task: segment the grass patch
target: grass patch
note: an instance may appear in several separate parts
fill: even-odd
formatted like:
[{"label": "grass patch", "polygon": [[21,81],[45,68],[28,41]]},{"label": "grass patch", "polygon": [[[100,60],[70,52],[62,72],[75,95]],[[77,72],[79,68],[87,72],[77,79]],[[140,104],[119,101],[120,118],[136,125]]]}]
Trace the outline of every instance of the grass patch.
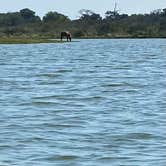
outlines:
[{"label": "grass patch", "polygon": [[33,44],[37,43],[35,44],[40,43],[63,43],[66,41],[61,41],[57,39],[57,40],[48,39],[34,38],[35,39],[31,38],[0,38],[0,44]]}]

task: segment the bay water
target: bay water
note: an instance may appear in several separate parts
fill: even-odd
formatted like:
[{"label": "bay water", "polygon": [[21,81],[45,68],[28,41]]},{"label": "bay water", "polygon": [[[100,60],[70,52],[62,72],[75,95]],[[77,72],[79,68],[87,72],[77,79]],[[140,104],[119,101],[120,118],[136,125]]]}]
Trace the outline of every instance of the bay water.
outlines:
[{"label": "bay water", "polygon": [[151,166],[155,165],[162,166],[166,165],[166,39],[90,39],[88,40],[80,40],[69,43],[0,45],[0,166],[89,166]]}]

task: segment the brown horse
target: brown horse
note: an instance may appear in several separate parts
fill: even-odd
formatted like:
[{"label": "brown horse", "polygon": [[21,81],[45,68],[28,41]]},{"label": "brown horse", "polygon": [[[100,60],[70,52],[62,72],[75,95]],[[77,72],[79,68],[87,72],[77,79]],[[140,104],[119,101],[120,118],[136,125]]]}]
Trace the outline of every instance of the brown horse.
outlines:
[{"label": "brown horse", "polygon": [[68,32],[61,32],[61,42],[65,36],[68,42],[69,40],[71,43],[71,34]]}]

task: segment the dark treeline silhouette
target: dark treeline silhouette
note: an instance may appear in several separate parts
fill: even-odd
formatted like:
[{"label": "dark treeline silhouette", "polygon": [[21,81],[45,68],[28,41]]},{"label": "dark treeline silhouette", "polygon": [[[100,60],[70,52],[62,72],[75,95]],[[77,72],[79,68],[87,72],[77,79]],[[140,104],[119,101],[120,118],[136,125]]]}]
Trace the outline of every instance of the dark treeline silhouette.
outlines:
[{"label": "dark treeline silhouette", "polygon": [[117,11],[106,11],[104,19],[98,14],[90,10],[81,10],[79,19],[71,20],[66,16],[57,12],[48,12],[42,19],[38,16],[35,15],[35,12],[29,9],[23,9],[18,12],[8,13],[0,13],[0,37],[10,37],[14,36],[23,37],[34,37],[59,38],[60,32],[65,31],[70,31],[73,37],[80,38],[101,38],[124,37],[166,37],[166,9],[162,9],[156,10],[148,14],[134,14],[130,15],[126,14],[121,14]]}]

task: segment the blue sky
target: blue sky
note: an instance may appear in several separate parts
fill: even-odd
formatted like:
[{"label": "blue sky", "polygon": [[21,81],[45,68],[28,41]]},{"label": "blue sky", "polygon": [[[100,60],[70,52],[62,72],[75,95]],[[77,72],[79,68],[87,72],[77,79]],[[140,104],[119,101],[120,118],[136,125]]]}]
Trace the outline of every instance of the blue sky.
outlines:
[{"label": "blue sky", "polygon": [[[103,16],[106,10],[112,10],[114,6],[115,0],[40,0],[0,0],[0,12],[10,12],[17,11],[23,8],[29,8],[37,12],[36,13],[36,14],[42,17],[43,15],[49,11],[57,11],[66,15],[73,19],[79,16],[78,11],[81,9],[90,9],[95,12],[99,13]],[[153,10],[156,9],[162,8],[166,8],[166,0],[116,0],[118,4],[118,9],[119,9],[121,13],[126,13],[130,14],[135,13],[148,13]]]}]

